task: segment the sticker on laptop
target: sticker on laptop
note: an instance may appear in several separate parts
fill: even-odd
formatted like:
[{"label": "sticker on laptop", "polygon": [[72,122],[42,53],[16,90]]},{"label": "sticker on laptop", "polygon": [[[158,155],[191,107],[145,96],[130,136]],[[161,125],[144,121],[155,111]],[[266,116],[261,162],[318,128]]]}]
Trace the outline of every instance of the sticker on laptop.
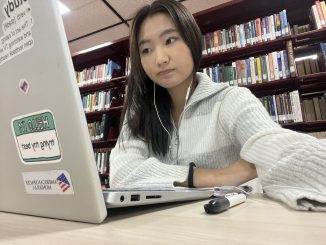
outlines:
[{"label": "sticker on laptop", "polygon": [[28,94],[30,86],[29,82],[25,79],[20,79],[19,83],[19,87],[21,91],[25,94]]},{"label": "sticker on laptop", "polygon": [[52,112],[48,110],[41,111],[30,114],[17,117],[12,120],[12,130],[14,135],[17,148],[21,161],[25,164],[41,164],[59,162],[61,161],[62,157],[61,149],[57,133],[56,128],[54,117]]},{"label": "sticker on laptop", "polygon": [[4,14],[4,19],[2,23],[3,34],[0,38],[0,66],[15,57],[21,54],[30,49],[34,46],[34,40],[32,34],[33,18],[31,12],[31,7],[28,0],[22,0],[18,1],[14,0],[6,0],[3,5],[0,13]]},{"label": "sticker on laptop", "polygon": [[44,194],[65,195],[73,195],[74,193],[72,182],[70,176],[68,172],[64,170],[54,170],[50,171],[30,172],[23,172],[22,175],[26,191],[29,194]]}]

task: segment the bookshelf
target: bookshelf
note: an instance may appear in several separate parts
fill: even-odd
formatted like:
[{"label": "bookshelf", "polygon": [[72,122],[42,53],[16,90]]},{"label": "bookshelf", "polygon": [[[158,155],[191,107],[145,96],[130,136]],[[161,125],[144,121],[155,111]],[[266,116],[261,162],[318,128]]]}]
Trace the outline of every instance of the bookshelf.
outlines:
[{"label": "bookshelf", "polygon": [[[260,18],[274,14],[286,9],[287,18],[291,28],[294,24],[301,25],[310,24],[309,16],[311,7],[316,2],[313,0],[275,0],[271,1],[267,0],[234,0],[198,13],[194,15],[203,35],[212,32]],[[314,30],[298,34],[289,33],[288,35],[242,47],[235,47],[229,50],[212,54],[203,55],[200,67],[203,68],[218,64],[228,63],[253,56],[265,55],[275,51],[286,50],[286,43],[291,40],[294,50],[294,56],[296,56],[296,50],[305,49],[310,46],[326,40],[326,28],[322,29]],[[326,91],[326,71],[323,70],[317,73],[301,76],[296,75],[280,79],[256,84],[240,85],[248,88],[259,98],[264,96],[275,95],[292,91],[297,90],[300,98],[300,107],[303,108],[302,103],[302,99],[323,95]],[[128,38],[123,38],[105,47],[83,54],[74,54],[72,57],[76,72],[85,68],[105,63],[109,59],[113,60],[121,66],[124,72],[126,64],[126,59],[129,55],[129,42]],[[114,89],[118,89],[122,94],[125,90],[127,76],[124,73],[119,76],[108,81],[104,81],[80,87],[81,95],[85,95],[99,91]],[[286,128],[303,132],[309,132],[326,131],[326,120],[310,121],[298,122],[282,123],[281,125]],[[103,114],[112,115],[118,118],[123,108],[122,104],[100,111],[86,113],[87,122],[93,122],[101,119]],[[116,142],[117,138],[111,138],[104,140],[96,140],[92,141],[93,149],[106,148],[109,152]],[[102,173],[101,178],[109,177],[107,173]]]},{"label": "bookshelf", "polygon": [[83,86],[79,88],[80,90],[81,95],[90,93],[98,91],[106,90],[111,88],[120,87],[124,85],[127,78],[127,76],[124,76],[120,77],[114,78],[108,81],[102,81],[95,84],[87,85]]}]

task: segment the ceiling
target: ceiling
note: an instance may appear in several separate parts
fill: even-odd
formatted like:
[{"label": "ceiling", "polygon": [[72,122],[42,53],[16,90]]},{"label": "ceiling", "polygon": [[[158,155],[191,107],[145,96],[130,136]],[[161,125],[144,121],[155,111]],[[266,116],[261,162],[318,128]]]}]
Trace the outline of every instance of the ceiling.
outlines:
[{"label": "ceiling", "polygon": [[[63,4],[67,6],[71,11],[62,16],[71,53],[73,55],[96,46],[116,41],[129,35],[129,27],[135,12],[141,7],[148,3],[152,2],[154,0],[60,0]],[[209,8],[214,7],[220,4],[231,1],[232,0],[180,0],[193,14]]]}]

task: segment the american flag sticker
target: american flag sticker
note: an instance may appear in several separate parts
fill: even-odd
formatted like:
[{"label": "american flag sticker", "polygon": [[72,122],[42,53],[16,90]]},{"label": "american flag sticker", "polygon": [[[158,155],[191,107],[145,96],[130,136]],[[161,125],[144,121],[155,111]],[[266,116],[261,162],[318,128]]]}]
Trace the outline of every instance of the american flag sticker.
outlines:
[{"label": "american flag sticker", "polygon": [[25,186],[26,193],[30,194],[43,194],[66,195],[73,195],[74,193],[72,182],[69,173],[65,170],[54,170],[50,171],[28,172],[22,172],[23,181]]},{"label": "american flag sticker", "polygon": [[59,185],[62,191],[64,192],[70,188],[70,184],[67,178],[63,172],[57,179]]}]

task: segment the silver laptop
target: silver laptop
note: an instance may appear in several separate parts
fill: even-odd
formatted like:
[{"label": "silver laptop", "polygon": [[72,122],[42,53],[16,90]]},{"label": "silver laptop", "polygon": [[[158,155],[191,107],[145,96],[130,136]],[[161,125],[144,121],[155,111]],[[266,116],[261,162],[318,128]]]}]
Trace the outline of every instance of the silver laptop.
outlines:
[{"label": "silver laptop", "polygon": [[122,190],[110,189],[102,192],[86,121],[71,59],[63,25],[56,0],[28,0],[20,1],[0,0],[1,11],[0,20],[2,27],[0,34],[0,111],[0,211],[95,223],[102,222],[107,215],[107,208],[207,198],[212,195],[213,190],[166,189],[158,190],[138,190],[134,189]]}]

